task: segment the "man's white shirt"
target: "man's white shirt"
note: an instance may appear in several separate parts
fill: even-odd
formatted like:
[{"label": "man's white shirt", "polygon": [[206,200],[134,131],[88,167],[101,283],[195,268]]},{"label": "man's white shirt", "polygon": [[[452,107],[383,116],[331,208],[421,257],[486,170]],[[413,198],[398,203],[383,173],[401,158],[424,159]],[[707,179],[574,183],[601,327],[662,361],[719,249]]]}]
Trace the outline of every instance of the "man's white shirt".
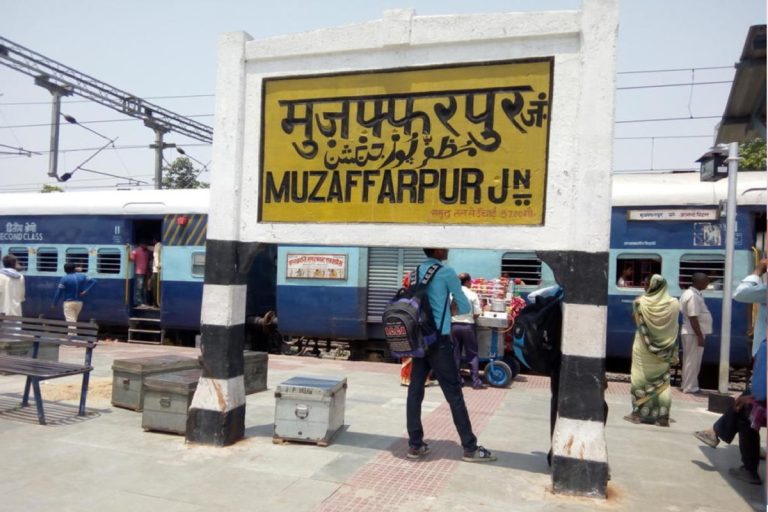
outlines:
[{"label": "man's white shirt", "polygon": [[472,307],[472,311],[471,313],[456,315],[451,318],[452,323],[466,323],[475,324],[474,315],[482,315],[482,311],[478,294],[467,287],[462,286],[462,290]]}]

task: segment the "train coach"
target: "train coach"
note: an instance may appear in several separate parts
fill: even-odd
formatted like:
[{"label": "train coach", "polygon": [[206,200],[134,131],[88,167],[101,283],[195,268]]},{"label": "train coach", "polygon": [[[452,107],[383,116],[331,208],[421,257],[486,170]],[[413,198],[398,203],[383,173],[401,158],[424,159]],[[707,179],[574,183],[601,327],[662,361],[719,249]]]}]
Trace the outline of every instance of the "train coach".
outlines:
[{"label": "train coach", "polygon": [[[39,194],[3,194],[0,206],[0,255],[12,254],[16,256],[26,278],[26,300],[23,307],[24,315],[63,319],[61,306],[51,310],[51,303],[65,263],[71,262],[98,282],[89,293],[80,316],[81,320],[94,320],[107,329],[128,327],[128,341],[156,342],[169,338],[190,346],[199,330],[205,259],[205,248],[209,194],[207,190],[151,190],[147,191],[112,191]],[[159,286],[156,291],[159,308],[134,308],[132,303],[134,269],[129,257],[131,249],[141,242],[150,245],[155,241],[162,242]],[[274,246],[267,246],[249,278],[262,293],[248,299],[249,314],[258,315],[274,308]]]},{"label": "train coach", "polygon": [[[75,261],[100,282],[80,318],[93,318],[104,324],[129,326],[138,313],[129,304],[132,271],[126,245],[156,238],[163,242],[159,322],[164,332],[176,333],[186,345],[199,326],[205,252],[204,247],[208,191],[133,191],[51,194],[5,194],[0,210],[0,252],[18,255],[28,278],[28,300],[24,307],[26,315],[50,314],[48,306],[65,261]],[[627,369],[634,331],[631,321],[631,301],[642,292],[643,279],[660,271],[669,281],[671,295],[679,296],[696,270],[708,273],[713,280],[711,288],[703,293],[716,322],[704,355],[705,374],[712,376],[719,356],[719,332],[724,264],[724,220],[721,203],[726,197],[725,182],[700,183],[698,173],[614,175],[613,207],[609,269],[607,354],[609,367]],[[403,276],[424,258],[420,249],[393,248],[265,245],[249,274],[247,315],[261,315],[271,309],[277,310],[280,330],[285,336],[350,340],[352,349],[359,353],[383,350],[380,316],[387,302],[401,284]],[[522,294],[555,282],[551,269],[536,257],[534,240],[528,253],[497,250],[457,249],[450,251],[449,265],[483,279],[504,276],[523,279]],[[736,280],[750,272],[765,243],[765,172],[742,172],[739,176],[736,245],[734,273]],[[736,302],[733,313],[731,360],[736,366],[747,365],[753,308]],[[630,267],[632,276],[620,287],[617,283],[621,273]]]}]

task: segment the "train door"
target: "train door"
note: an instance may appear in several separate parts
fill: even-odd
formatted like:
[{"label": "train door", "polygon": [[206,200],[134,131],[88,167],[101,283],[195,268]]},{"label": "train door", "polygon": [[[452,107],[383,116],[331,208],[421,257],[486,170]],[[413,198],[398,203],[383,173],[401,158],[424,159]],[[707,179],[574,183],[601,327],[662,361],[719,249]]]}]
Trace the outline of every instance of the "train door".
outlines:
[{"label": "train door", "polygon": [[[126,271],[126,293],[131,309],[128,325],[128,342],[132,342],[158,344],[162,342],[163,332],[161,325],[160,304],[161,295],[159,273],[155,271],[159,268],[154,264],[154,247],[161,241],[162,231],[162,218],[142,218],[133,220],[131,244],[133,251],[141,245],[147,251],[143,259],[135,259]],[[132,270],[133,279],[129,279]]]},{"label": "train door", "polygon": [[[141,219],[133,221],[133,229],[132,244],[134,248],[143,244],[149,252],[149,258],[146,267],[143,268],[145,277],[143,281],[143,289],[138,291],[132,289],[133,305],[135,306],[140,303],[157,308],[160,306],[160,281],[157,273],[152,270],[158,268],[154,261],[155,254],[153,250],[155,245],[161,241],[162,235],[162,219]],[[134,277],[137,269],[136,264],[134,261]],[[134,279],[134,287],[138,281]],[[137,300],[140,296],[143,300]],[[161,254],[157,255],[161,258]]]}]

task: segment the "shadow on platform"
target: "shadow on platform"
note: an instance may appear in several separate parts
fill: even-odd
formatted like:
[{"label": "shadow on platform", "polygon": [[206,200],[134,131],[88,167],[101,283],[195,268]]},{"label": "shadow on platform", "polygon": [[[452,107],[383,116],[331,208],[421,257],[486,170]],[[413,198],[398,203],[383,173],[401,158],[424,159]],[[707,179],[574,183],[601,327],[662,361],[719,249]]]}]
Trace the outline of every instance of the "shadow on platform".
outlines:
[{"label": "shadow on platform", "polygon": [[[349,431],[349,425],[344,425],[329,444],[334,445],[381,450],[390,452],[393,457],[409,462],[419,463],[406,458],[408,443],[407,438],[360,432]],[[548,474],[549,470],[547,465],[545,452],[538,452],[524,453],[504,451],[489,447],[498,458],[492,465],[526,472]],[[434,440],[429,442],[430,452],[423,461],[450,460],[461,461],[462,448],[457,442],[450,440]],[[256,425],[246,428],[244,437],[273,437],[273,423],[268,424]],[[312,444],[296,442],[295,444]]]},{"label": "shadow on platform", "polygon": [[[46,426],[64,426],[82,423],[99,417],[109,410],[86,408],[86,416],[78,416],[78,406],[59,402],[53,402],[43,401],[46,421]],[[8,420],[39,425],[34,399],[30,399],[29,406],[21,407],[22,394],[1,394],[0,399],[0,420]]]}]

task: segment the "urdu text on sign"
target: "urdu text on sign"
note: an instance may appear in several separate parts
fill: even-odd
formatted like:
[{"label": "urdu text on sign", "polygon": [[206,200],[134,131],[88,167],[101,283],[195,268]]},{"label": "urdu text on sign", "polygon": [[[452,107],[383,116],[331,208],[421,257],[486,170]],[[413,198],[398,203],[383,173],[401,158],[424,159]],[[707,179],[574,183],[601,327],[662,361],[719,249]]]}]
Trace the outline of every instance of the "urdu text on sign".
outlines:
[{"label": "urdu text on sign", "polygon": [[260,222],[484,224],[491,225],[543,225],[544,216],[552,90],[553,58],[520,61],[321,76],[264,79],[260,191]]}]

